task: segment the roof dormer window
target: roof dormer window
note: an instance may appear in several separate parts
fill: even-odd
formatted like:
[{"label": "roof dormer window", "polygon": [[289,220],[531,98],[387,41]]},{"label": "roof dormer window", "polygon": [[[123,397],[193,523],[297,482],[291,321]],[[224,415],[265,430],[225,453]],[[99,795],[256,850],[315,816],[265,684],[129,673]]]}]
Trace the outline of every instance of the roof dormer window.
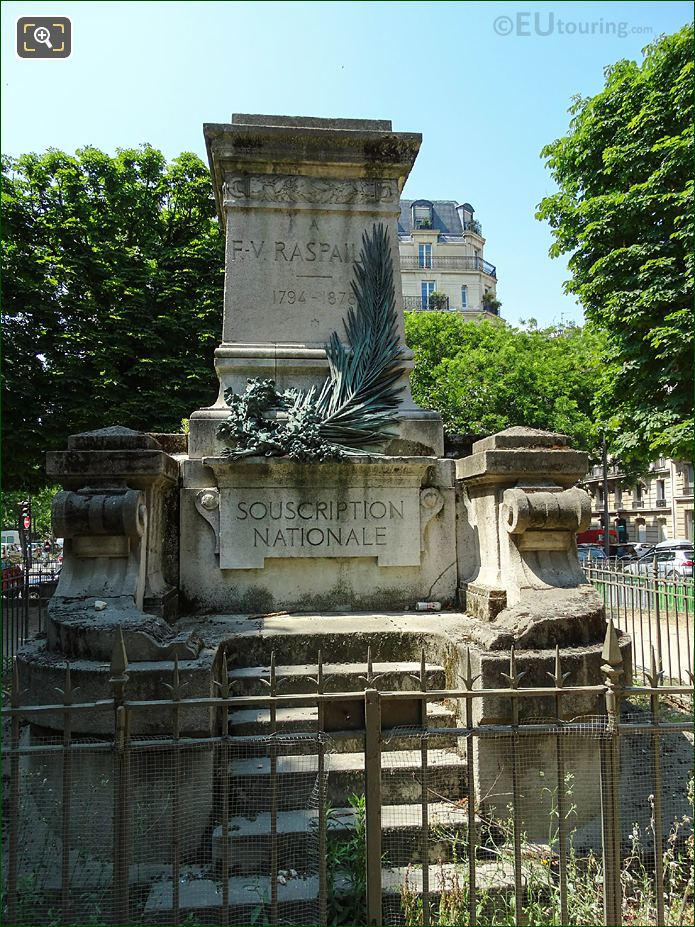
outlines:
[{"label": "roof dormer window", "polygon": [[413,204],[412,210],[413,229],[433,229],[433,215],[432,204],[425,201],[419,201]]}]

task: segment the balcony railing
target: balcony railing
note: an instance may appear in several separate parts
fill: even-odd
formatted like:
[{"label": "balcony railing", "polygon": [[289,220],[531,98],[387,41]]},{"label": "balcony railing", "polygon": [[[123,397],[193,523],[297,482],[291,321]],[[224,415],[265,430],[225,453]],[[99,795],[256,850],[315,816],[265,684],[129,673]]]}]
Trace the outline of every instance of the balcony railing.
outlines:
[{"label": "balcony railing", "polygon": [[499,317],[499,313],[496,313],[482,306],[478,308],[468,306],[464,307],[452,306],[448,300],[445,306],[440,305],[434,306],[424,306],[421,297],[416,296],[405,296],[403,299],[403,308],[405,312],[438,311],[459,312],[464,318],[473,319],[480,316],[493,317]]},{"label": "balcony railing", "polygon": [[[597,479],[602,479],[603,475],[603,469],[601,464],[593,466],[589,471],[585,479],[590,481]],[[613,463],[609,463],[607,470],[607,477],[610,479],[616,479],[620,474],[620,469]]]},{"label": "balcony railing", "polygon": [[[472,232],[482,237],[482,224],[476,220],[462,221],[462,228],[464,232]],[[433,222],[429,219],[415,219],[412,226],[413,230],[420,230],[435,231]]]},{"label": "balcony railing", "polygon": [[659,508],[664,508],[666,507],[667,503],[666,499],[656,499],[656,507]]},{"label": "balcony railing", "polygon": [[402,255],[400,259],[401,270],[440,270],[479,271],[496,278],[496,267],[478,256],[462,255],[438,255],[434,254],[430,256]]},{"label": "balcony railing", "polygon": [[645,508],[646,506],[645,502],[642,500],[633,500],[631,504],[631,508],[634,509],[632,510]]},{"label": "balcony railing", "polygon": [[462,222],[463,230],[466,231],[470,231],[482,236],[482,228],[481,223],[476,220]]},{"label": "balcony railing", "polygon": [[426,304],[420,296],[403,296],[403,305],[404,311],[452,311],[447,297],[445,305],[442,300],[431,306]]}]

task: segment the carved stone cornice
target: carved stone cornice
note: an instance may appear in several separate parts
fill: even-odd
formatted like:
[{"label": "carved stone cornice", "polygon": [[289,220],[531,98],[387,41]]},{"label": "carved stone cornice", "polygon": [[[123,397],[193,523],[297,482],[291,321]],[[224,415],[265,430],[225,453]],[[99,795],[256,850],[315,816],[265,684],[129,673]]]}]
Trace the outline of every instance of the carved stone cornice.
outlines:
[{"label": "carved stone cornice", "polygon": [[225,208],[250,200],[278,203],[304,203],[312,205],[354,205],[399,202],[398,182],[392,178],[350,178],[341,180],[288,174],[226,174],[222,189],[222,201]]}]

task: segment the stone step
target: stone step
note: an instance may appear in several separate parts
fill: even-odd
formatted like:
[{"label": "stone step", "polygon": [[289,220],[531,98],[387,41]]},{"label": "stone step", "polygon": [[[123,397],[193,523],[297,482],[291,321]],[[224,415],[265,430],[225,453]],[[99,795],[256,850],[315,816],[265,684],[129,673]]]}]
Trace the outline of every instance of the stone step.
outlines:
[{"label": "stone step", "polygon": [[[396,662],[373,663],[373,673],[376,687],[382,690],[419,690],[420,662]],[[341,692],[362,691],[366,688],[367,663],[324,664],[324,692]],[[276,667],[277,694],[316,692],[317,664],[289,664]],[[266,666],[236,667],[229,671],[228,676],[235,695],[268,695],[268,686],[264,683],[270,680],[270,667]],[[429,689],[445,689],[445,670],[440,664],[427,663],[426,667],[427,685]]]},{"label": "stone step", "polygon": [[[230,798],[233,807],[246,816],[268,810],[270,803],[270,759],[266,756],[231,760],[229,767]],[[421,801],[420,773],[421,755],[419,750],[395,750],[382,753],[381,791],[383,804],[394,805]],[[306,806],[306,796],[312,793],[318,769],[318,757],[314,754],[298,755],[277,755],[277,772],[278,806],[280,810],[295,810]],[[363,795],[365,768],[364,753],[326,753],[325,766],[327,774],[326,800],[330,806],[344,807],[350,795]],[[430,800],[460,801],[466,794],[465,760],[452,750],[432,749],[428,755]]]},{"label": "stone step", "polygon": [[[286,871],[277,881],[278,923],[317,923],[319,876]],[[201,870],[199,877],[189,877],[181,881],[179,888],[179,913],[182,921],[191,920],[195,923],[218,923],[223,902],[222,883]],[[270,908],[270,878],[266,875],[244,875],[228,878],[230,916],[228,923],[264,923]],[[382,871],[382,896],[384,923],[402,922],[404,901],[412,905],[422,896],[422,869],[407,865],[385,867]],[[498,912],[503,899],[509,899],[509,913],[512,909],[514,893],[514,864],[506,860],[480,861],[476,864],[476,883],[479,901],[484,913]],[[449,915],[466,918],[467,864],[443,863],[429,866],[430,902],[437,905],[443,894],[448,896]],[[173,911],[173,882],[167,880],[153,884],[139,922],[143,924],[170,924]],[[548,880],[548,873],[539,864],[522,862],[522,882],[525,891],[530,878]],[[353,886],[347,874],[338,872],[333,880],[334,894],[344,897],[350,895]],[[458,920],[445,923],[463,922]]]},{"label": "stone step", "polygon": [[[513,904],[515,885],[513,860],[505,858],[476,862],[476,886],[479,899],[487,904],[494,903],[494,895],[498,898],[508,896]],[[389,866],[382,869],[382,895],[385,909],[393,915],[406,896],[419,897],[422,893],[422,867],[406,866]],[[459,896],[463,909],[458,913],[464,917],[468,882],[468,863],[459,864],[455,863],[429,864],[429,890],[431,902],[438,901],[444,893],[452,899]],[[522,884],[525,890],[531,880],[548,882],[548,870],[539,863],[522,859],[521,868]],[[444,923],[455,923],[459,921],[448,921]]]},{"label": "stone step", "polygon": [[[270,733],[270,713],[268,709],[245,709],[231,713],[229,728],[232,744],[251,750],[255,739],[268,737]],[[427,707],[427,723],[432,732],[428,736],[429,748],[456,747],[456,736],[447,733],[446,729],[456,727],[456,716],[453,710],[441,703],[429,703]],[[317,708],[278,708],[276,715],[277,730],[280,735],[302,734],[306,735],[316,730],[318,712]],[[344,730],[332,732],[328,735],[327,749],[331,752],[361,752],[364,748],[364,732]],[[384,751],[411,749],[417,745],[417,735],[407,732],[406,728],[400,726],[384,730],[382,745]],[[316,740],[307,737],[303,748],[300,740],[295,741],[296,746],[292,752],[311,752],[316,750]],[[259,750],[264,751],[267,747],[265,742],[259,745]]]},{"label": "stone step", "polygon": [[[267,875],[245,876],[232,876],[228,882],[230,920],[223,923],[235,924],[269,923],[267,919],[270,906],[270,880]],[[218,923],[223,902],[222,883],[202,873],[200,878],[190,878],[180,883],[179,890],[179,908],[182,922],[205,923]],[[278,923],[317,923],[318,875],[303,876],[299,875],[278,882]],[[173,884],[170,879],[156,884],[151,889],[139,924],[172,924]]]},{"label": "stone step", "polygon": [[[228,823],[230,873],[239,874],[263,871],[270,854],[270,813],[263,812],[254,817],[232,817]],[[384,856],[391,865],[406,865],[421,862],[422,808],[418,805],[385,805],[382,814],[382,835]],[[466,805],[447,802],[431,802],[428,807],[428,848],[430,863],[460,859],[466,855],[468,825]],[[301,869],[318,850],[318,811],[312,808],[277,813],[277,841],[280,867]],[[326,823],[328,840],[347,841],[354,835],[358,821],[358,811],[350,807],[329,809]],[[212,837],[212,858],[218,874],[222,866],[223,844],[222,825],[214,829]],[[486,833],[481,821],[477,818],[478,844],[482,843]]]}]

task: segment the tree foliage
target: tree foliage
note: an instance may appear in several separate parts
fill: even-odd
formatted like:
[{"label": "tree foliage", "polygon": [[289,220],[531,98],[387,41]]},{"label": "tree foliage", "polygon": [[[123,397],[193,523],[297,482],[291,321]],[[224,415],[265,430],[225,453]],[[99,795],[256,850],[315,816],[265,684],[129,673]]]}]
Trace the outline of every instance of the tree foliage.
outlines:
[{"label": "tree foliage", "polygon": [[147,146],[120,151],[113,157],[89,146],[71,155],[56,150],[13,158],[3,157],[3,205],[2,282],[5,392],[3,442],[5,487],[29,490],[44,485],[43,463],[45,450],[64,447],[66,435],[112,423],[139,429],[177,431],[184,416],[214,399],[216,384],[212,360],[221,325],[224,240],[219,233],[208,170],[196,155],[184,153],[169,163],[158,150]]},{"label": "tree foliage", "polygon": [[45,537],[51,533],[51,517],[53,496],[60,490],[60,486],[52,486],[48,485],[30,496],[22,491],[0,491],[0,509],[3,529],[9,529],[16,530],[18,526],[18,505],[29,497],[31,502],[33,535],[39,538]]},{"label": "tree foliage", "polygon": [[676,34],[663,37],[646,48],[643,63],[622,60],[605,70],[605,88],[593,98],[576,98],[570,110],[572,117],[567,135],[544,148],[542,153],[560,190],[542,201],[536,216],[549,222],[555,238],[551,255],[570,254],[569,264],[572,275],[566,289],[580,298],[589,320],[606,335],[604,368],[597,388],[597,410],[612,438],[612,449],[625,465],[644,466],[657,455],[688,459],[692,446],[692,257],[693,239],[692,122],[693,28],[690,24]]},{"label": "tree foliage", "polygon": [[598,440],[592,409],[596,379],[601,367],[602,338],[589,330],[574,326],[521,330],[496,321],[465,321],[455,314],[435,313],[411,313],[406,316],[406,338],[415,355],[415,369],[411,377],[413,398],[423,407],[440,411],[446,431],[479,438],[515,424],[560,432],[570,435],[576,447],[591,451],[597,446]]}]

